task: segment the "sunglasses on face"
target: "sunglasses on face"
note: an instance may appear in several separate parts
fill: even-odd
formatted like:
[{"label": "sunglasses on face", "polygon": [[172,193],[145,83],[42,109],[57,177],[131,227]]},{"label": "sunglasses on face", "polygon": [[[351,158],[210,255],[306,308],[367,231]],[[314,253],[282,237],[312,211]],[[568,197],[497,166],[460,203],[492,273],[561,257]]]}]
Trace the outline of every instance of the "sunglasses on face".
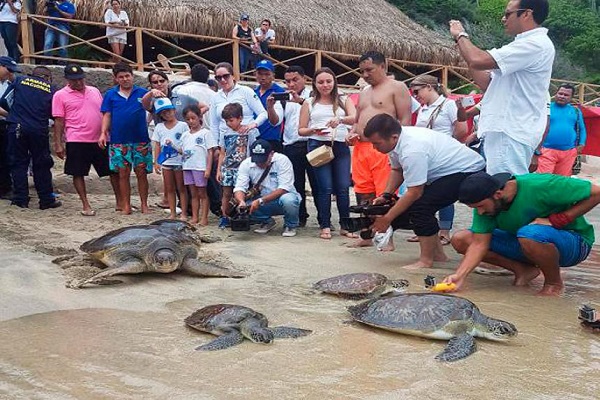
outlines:
[{"label": "sunglasses on face", "polygon": [[[504,19],[508,19],[511,15],[515,13],[522,12],[530,10],[531,9],[517,9],[513,10],[505,11],[505,13],[503,15]],[[520,14],[516,15],[519,16],[520,16]]]},{"label": "sunglasses on face", "polygon": [[215,75],[215,79],[218,81],[224,81],[228,80],[231,76],[231,74],[225,74],[221,75]]},{"label": "sunglasses on face", "polygon": [[412,92],[413,96],[418,96],[418,92],[422,89],[423,89],[427,86],[423,85],[425,86],[414,87],[410,88],[412,89]]},{"label": "sunglasses on face", "polygon": [[151,81],[151,84],[161,84],[166,82],[166,80],[164,79],[159,79]]}]

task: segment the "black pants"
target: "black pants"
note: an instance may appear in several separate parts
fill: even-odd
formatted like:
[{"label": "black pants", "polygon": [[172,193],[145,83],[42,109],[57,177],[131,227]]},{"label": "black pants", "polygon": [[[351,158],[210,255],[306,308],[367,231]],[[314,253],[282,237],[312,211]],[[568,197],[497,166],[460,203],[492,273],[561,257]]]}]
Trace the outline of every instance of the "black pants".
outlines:
[{"label": "black pants", "polygon": [[458,199],[459,188],[464,179],[473,173],[457,173],[440,178],[425,186],[423,195],[416,201],[402,214],[392,221],[391,225],[394,230],[401,229],[413,230],[417,236],[431,236],[437,234],[439,230],[438,219],[434,216],[437,211],[451,204],[455,203]]},{"label": "black pants", "polygon": [[272,146],[272,150],[276,152],[283,153],[283,146],[281,141],[277,140],[267,140],[271,145]]},{"label": "black pants", "polygon": [[221,186],[216,179],[218,162],[218,156],[213,158],[213,164],[211,169],[211,173],[207,180],[207,194],[209,199],[210,209],[211,213],[219,217],[222,215],[221,208],[222,191]]},{"label": "black pants", "polygon": [[308,162],[306,158],[307,151],[307,144],[306,140],[301,142],[297,142],[283,147],[283,154],[289,158],[293,166],[294,174],[294,185],[296,190],[301,196],[301,200],[299,214],[299,220],[305,222],[309,216],[306,207],[306,195],[305,190],[307,174],[312,193],[314,199],[317,187],[315,174],[312,166]]},{"label": "black pants", "polygon": [[10,166],[8,156],[8,124],[4,121],[0,121],[0,195],[4,195],[12,191],[12,180],[10,174]]},{"label": "black pants", "polygon": [[45,206],[54,203],[51,168],[54,164],[50,152],[49,137],[47,128],[39,130],[34,130],[26,129],[17,124],[10,124],[8,129],[9,147],[9,157],[11,169],[11,174],[13,182],[13,203],[22,206],[27,206],[29,202],[28,183],[28,168],[31,160],[33,167],[33,175],[35,187],[38,194],[40,206]]}]

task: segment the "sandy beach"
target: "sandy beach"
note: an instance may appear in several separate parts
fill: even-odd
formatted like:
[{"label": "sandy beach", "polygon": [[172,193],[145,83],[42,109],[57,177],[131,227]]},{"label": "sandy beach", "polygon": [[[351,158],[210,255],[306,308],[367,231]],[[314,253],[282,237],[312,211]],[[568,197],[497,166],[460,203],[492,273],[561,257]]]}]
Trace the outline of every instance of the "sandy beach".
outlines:
[{"label": "sandy beach", "polygon": [[[514,323],[521,334],[508,344],[477,340],[479,349],[473,356],[453,364],[443,364],[434,360],[446,343],[395,334],[348,323],[347,306],[357,303],[315,293],[310,287],[316,281],[342,273],[371,271],[410,280],[410,292],[424,292],[423,279],[429,273],[440,279],[455,268],[461,257],[446,246],[451,260],[427,271],[407,271],[398,267],[415,260],[419,245],[404,241],[412,232],[395,232],[396,251],[388,253],[345,247],[351,240],[335,234],[331,241],[320,240],[312,201],[309,222],[294,238],[281,237],[282,223],[265,237],[249,232],[219,231],[213,216],[210,227],[201,230],[219,236],[222,240],[204,247],[229,258],[238,268],[250,274],[244,279],[203,279],[176,273],[166,275],[148,274],[120,277],[122,284],[74,290],[65,286],[74,275],[94,272],[94,266],[63,269],[51,260],[78,254],[81,243],[119,227],[148,223],[167,216],[156,206],[148,216],[135,211],[130,217],[116,214],[108,180],[91,177],[87,181],[90,201],[97,214],[94,218],[80,215],[81,205],[70,181],[57,164],[54,171],[56,190],[61,194],[62,208],[40,211],[34,198],[29,209],[19,209],[0,201],[0,286],[0,398],[13,399],[312,399],[475,399],[503,397],[537,399],[595,399],[599,390],[600,336],[581,330],[577,318],[577,307],[585,301],[600,306],[600,259],[597,246],[586,262],[565,272],[566,294],[560,298],[541,298],[533,295],[541,286],[541,280],[535,280],[531,288],[513,288],[510,277],[471,276],[466,290],[458,294],[474,301],[485,314]],[[272,325],[288,325],[313,330],[314,334],[299,339],[281,339],[268,346],[247,342],[222,352],[200,353],[193,349],[215,337],[187,329],[182,320],[198,308],[215,303],[241,304],[266,314]],[[454,229],[469,227],[470,210],[459,204]],[[150,205],[159,201],[158,176],[151,177]],[[597,170],[584,165],[582,178],[595,180]],[[589,219],[600,228],[600,210],[593,210]],[[140,201],[133,195],[133,205],[138,206]]]}]

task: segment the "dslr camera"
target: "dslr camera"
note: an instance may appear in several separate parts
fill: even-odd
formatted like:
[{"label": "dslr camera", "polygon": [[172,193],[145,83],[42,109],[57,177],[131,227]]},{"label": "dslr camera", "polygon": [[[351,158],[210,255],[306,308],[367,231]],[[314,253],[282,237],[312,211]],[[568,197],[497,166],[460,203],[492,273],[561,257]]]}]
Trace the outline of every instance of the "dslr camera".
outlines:
[{"label": "dslr camera", "polygon": [[379,205],[370,204],[366,204],[351,206],[349,211],[352,213],[361,214],[361,217],[354,217],[342,218],[340,221],[341,229],[351,232],[361,231],[360,235],[362,239],[371,239],[375,236],[371,229],[367,229],[373,224],[373,219],[372,217],[380,215],[385,215],[394,204],[389,200],[387,203]]}]

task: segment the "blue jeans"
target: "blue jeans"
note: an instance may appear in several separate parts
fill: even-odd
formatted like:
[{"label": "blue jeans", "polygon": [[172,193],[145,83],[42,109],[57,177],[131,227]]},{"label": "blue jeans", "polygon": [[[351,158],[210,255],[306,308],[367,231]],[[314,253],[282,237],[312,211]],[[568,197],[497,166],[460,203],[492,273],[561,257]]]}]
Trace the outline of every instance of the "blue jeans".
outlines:
[{"label": "blue jeans", "polygon": [[55,42],[58,41],[58,47],[59,45],[58,53],[59,57],[66,58],[67,56],[67,51],[64,47],[69,44],[69,39],[68,35],[64,32],[54,29],[48,26],[45,31],[44,40],[44,56],[50,56],[52,55],[48,50],[55,47]]},{"label": "blue jeans", "polygon": [[591,246],[585,242],[581,236],[573,231],[557,229],[551,226],[534,224],[532,225],[527,225],[519,229],[515,235],[499,229],[495,229],[492,234],[492,238],[490,246],[491,251],[507,258],[529,264],[532,264],[523,253],[518,238],[526,238],[541,243],[548,244],[552,244],[557,248],[559,255],[559,264],[562,268],[576,265],[586,259],[590,252]]},{"label": "blue jeans", "polygon": [[[18,24],[10,22],[0,22],[0,34],[3,40],[9,56],[18,63],[20,56],[17,43],[18,35]],[[9,7],[6,3],[4,7]]]},{"label": "blue jeans", "polygon": [[247,48],[240,45],[239,52],[240,72],[242,73],[247,71],[251,60],[252,58],[252,51]]},{"label": "blue jeans", "polygon": [[[339,142],[334,142],[333,147],[333,151],[335,158],[330,162],[320,167],[314,168],[317,186],[316,205],[318,214],[317,218],[321,229],[327,228],[331,228],[331,195],[335,193],[338,211],[340,219],[349,217],[349,207],[350,203],[349,192],[349,188],[351,183],[350,172],[350,167],[351,159],[349,147],[345,143]],[[309,139],[308,144],[308,150],[311,151],[330,142],[317,141],[313,139]]]},{"label": "blue jeans", "polygon": [[453,225],[454,214],[455,214],[454,204],[452,204],[439,210],[439,226],[440,230],[451,230]]},{"label": "blue jeans", "polygon": [[293,144],[284,146],[283,152],[291,161],[294,171],[294,185],[297,191],[301,196],[302,200],[300,204],[300,220],[306,221],[308,219],[309,215],[306,208],[306,192],[305,188],[307,175],[308,177],[313,197],[315,197],[317,193],[317,185],[313,167],[308,162],[306,157],[307,151],[307,144],[304,140]]},{"label": "blue jeans", "polygon": [[299,194],[295,193],[290,193],[288,192],[279,197],[277,200],[266,203],[259,207],[251,216],[252,221],[255,221],[261,223],[266,223],[275,215],[284,215],[284,226],[290,228],[296,228],[299,224],[299,210],[301,198]]}]

